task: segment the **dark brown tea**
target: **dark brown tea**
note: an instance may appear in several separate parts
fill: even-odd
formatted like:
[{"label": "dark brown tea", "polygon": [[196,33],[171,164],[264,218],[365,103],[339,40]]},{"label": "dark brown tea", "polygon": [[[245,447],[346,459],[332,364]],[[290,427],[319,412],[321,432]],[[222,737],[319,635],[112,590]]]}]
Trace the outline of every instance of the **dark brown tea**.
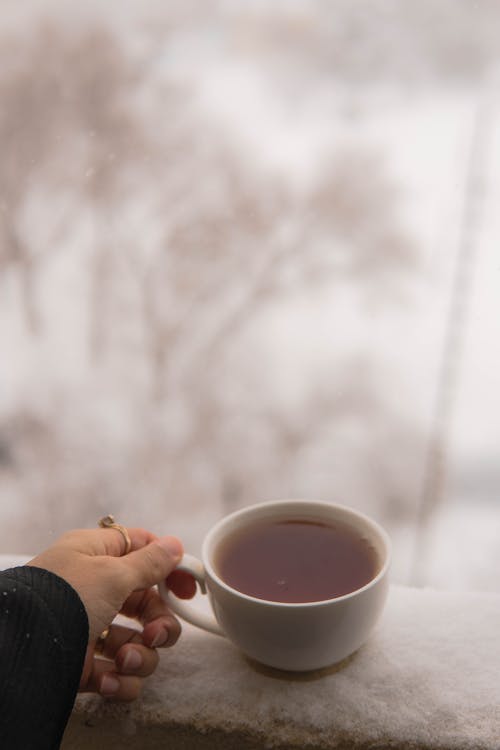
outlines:
[{"label": "dark brown tea", "polygon": [[275,520],[257,522],[227,537],[218,547],[214,562],[217,573],[229,586],[253,597],[277,602],[296,603],[326,600],[344,595],[362,587],[375,577],[379,569],[375,549],[361,533],[342,523],[330,524],[306,520]]}]

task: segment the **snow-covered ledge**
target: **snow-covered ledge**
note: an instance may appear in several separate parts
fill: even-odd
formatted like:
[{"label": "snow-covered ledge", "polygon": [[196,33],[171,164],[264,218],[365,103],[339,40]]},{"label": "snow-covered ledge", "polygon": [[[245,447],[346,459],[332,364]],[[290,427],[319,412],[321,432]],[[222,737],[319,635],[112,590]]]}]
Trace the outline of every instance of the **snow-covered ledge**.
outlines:
[{"label": "snow-covered ledge", "polygon": [[[173,649],[164,651],[156,674],[148,680],[141,699],[130,705],[112,704],[94,696],[79,696],[62,746],[64,750],[258,750],[262,748],[314,750],[385,750],[389,748],[400,750],[498,750],[500,742],[500,595],[481,593],[459,594],[392,586],[385,613],[371,640],[347,661],[333,669],[306,675],[287,675],[250,663],[228,642],[185,625],[181,639]],[[0,556],[0,569],[25,563],[26,557]]]},{"label": "snow-covered ledge", "polygon": [[159,670],[148,682],[141,699],[130,705],[111,704],[96,697],[79,697],[62,747],[66,750],[182,750],[245,750],[267,748],[312,750],[357,748],[365,750],[434,748],[438,750],[499,750],[500,741],[500,596],[489,594],[460,594],[392,587],[383,619],[369,643],[339,667],[310,675],[287,675],[249,663],[229,642],[187,626],[177,646],[163,653]]}]

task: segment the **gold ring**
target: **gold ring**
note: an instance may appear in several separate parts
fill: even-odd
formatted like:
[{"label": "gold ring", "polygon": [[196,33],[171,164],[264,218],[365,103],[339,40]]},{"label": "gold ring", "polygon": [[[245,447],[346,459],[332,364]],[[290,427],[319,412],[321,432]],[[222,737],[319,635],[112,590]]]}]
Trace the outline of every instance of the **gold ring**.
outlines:
[{"label": "gold ring", "polygon": [[110,629],[106,628],[100,635],[97,640],[95,644],[94,650],[96,654],[103,655],[105,648],[106,640],[109,634]]},{"label": "gold ring", "polygon": [[128,554],[131,550],[132,544],[130,537],[127,530],[122,524],[116,523],[113,515],[110,514],[100,519],[98,523],[99,527],[104,528],[110,528],[115,529],[120,532],[125,542],[125,550],[124,555]]}]

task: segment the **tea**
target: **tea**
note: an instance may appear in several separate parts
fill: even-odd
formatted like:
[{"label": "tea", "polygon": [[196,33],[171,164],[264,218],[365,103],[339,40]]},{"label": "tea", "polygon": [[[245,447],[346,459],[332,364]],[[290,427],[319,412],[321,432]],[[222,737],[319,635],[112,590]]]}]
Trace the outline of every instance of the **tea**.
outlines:
[{"label": "tea", "polygon": [[341,596],[361,588],[376,576],[378,567],[377,555],[372,545],[361,533],[343,523],[330,524],[309,520],[291,519],[256,522],[228,536],[218,547],[214,561],[215,568],[219,576],[231,587],[250,596],[274,602],[295,603],[321,601]]}]

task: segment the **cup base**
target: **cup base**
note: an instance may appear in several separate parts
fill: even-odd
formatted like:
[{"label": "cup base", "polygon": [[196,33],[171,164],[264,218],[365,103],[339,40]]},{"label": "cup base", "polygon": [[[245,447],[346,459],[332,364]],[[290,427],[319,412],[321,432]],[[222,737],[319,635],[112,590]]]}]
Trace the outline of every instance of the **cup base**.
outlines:
[{"label": "cup base", "polygon": [[274,679],[296,682],[309,682],[322,679],[327,676],[341,671],[351,663],[356,657],[358,650],[351,654],[340,661],[323,668],[305,671],[292,671],[280,669],[263,664],[245,655],[241,655],[247,663],[254,671]]}]

